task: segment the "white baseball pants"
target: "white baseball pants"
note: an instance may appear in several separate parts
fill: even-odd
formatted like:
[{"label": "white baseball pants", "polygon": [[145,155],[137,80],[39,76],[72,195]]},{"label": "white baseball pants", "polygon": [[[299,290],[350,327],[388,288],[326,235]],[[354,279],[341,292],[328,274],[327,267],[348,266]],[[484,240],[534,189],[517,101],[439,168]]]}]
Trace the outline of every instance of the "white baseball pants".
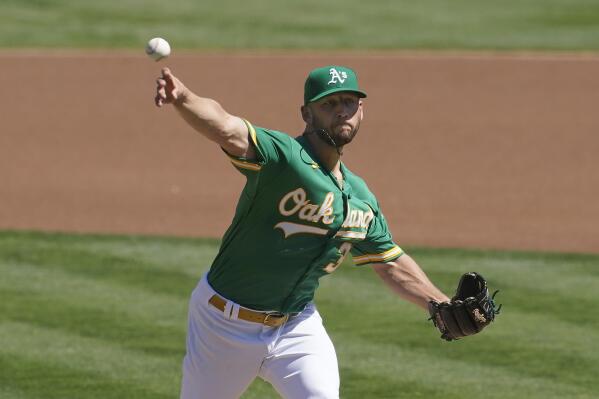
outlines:
[{"label": "white baseball pants", "polygon": [[[237,319],[239,305],[228,301],[224,313],[207,302],[215,293],[204,276],[193,292],[190,300],[187,339],[187,352],[183,362],[183,373],[180,399],[237,399],[257,376],[272,384],[279,394],[288,399],[339,399],[339,375],[336,354],[332,343],[322,324],[322,320],[314,305],[310,304],[298,315],[290,319],[280,327],[270,327],[260,324]],[[224,315],[232,313],[230,319]]]}]

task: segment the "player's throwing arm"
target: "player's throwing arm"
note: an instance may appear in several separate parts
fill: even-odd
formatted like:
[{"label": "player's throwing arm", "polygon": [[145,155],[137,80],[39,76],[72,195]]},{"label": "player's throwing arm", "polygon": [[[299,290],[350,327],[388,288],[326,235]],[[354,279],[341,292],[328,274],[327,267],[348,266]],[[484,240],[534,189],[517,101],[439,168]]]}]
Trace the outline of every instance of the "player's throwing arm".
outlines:
[{"label": "player's throwing arm", "polygon": [[198,96],[190,90],[176,77],[172,73],[169,68],[164,67],[157,81],[155,103],[159,108],[166,104],[173,104],[182,117],[189,125],[212,141],[216,143],[224,149],[231,155],[251,159],[255,156],[252,148],[249,144],[247,127],[241,119],[226,112],[220,104],[214,100]]}]

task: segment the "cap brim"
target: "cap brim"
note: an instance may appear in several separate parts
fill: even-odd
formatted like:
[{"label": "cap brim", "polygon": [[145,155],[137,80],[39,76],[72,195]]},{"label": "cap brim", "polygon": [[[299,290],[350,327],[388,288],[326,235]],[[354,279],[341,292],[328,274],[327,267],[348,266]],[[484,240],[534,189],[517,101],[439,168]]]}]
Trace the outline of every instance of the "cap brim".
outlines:
[{"label": "cap brim", "polygon": [[308,103],[316,101],[331,94],[338,92],[352,92],[357,94],[361,98],[366,98],[367,94],[363,91],[354,89],[342,88],[336,87],[318,94],[318,95],[308,100]]}]

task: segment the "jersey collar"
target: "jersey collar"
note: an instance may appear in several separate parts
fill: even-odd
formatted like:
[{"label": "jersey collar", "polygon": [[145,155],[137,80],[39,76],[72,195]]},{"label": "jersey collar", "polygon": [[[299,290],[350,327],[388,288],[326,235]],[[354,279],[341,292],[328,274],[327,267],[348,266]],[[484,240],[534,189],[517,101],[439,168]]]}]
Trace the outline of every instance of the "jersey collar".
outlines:
[{"label": "jersey collar", "polygon": [[342,174],[343,178],[343,184],[340,186],[337,180],[330,170],[329,170],[324,166],[314,150],[311,144],[304,135],[300,135],[296,139],[299,143],[306,151],[310,156],[318,165],[321,170],[332,180],[336,187],[340,189],[341,192],[347,193],[351,192],[351,186],[348,179],[348,170],[342,161],[340,159],[340,170]]}]

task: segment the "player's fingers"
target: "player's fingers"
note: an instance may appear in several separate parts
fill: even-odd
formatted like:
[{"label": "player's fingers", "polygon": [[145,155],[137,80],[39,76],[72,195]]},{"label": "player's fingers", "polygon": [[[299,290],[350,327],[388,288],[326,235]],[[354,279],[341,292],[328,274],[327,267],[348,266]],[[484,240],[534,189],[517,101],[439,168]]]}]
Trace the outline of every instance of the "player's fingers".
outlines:
[{"label": "player's fingers", "polygon": [[173,88],[170,92],[170,94],[173,99],[173,100],[177,100],[179,95],[179,90],[177,88]]},{"label": "player's fingers", "polygon": [[157,94],[160,98],[165,99],[166,99],[166,91],[164,87],[159,87],[157,90]]},{"label": "player's fingers", "polygon": [[158,95],[156,95],[154,101],[155,101],[155,105],[159,107],[161,107],[163,104],[163,99]]},{"label": "player's fingers", "polygon": [[163,78],[158,78],[156,81],[156,82],[159,87],[162,86],[166,86],[167,83],[166,82]]},{"label": "player's fingers", "polygon": [[161,73],[162,71],[162,79],[163,79],[167,82],[173,83],[174,79],[174,77],[168,67],[163,67]]}]

